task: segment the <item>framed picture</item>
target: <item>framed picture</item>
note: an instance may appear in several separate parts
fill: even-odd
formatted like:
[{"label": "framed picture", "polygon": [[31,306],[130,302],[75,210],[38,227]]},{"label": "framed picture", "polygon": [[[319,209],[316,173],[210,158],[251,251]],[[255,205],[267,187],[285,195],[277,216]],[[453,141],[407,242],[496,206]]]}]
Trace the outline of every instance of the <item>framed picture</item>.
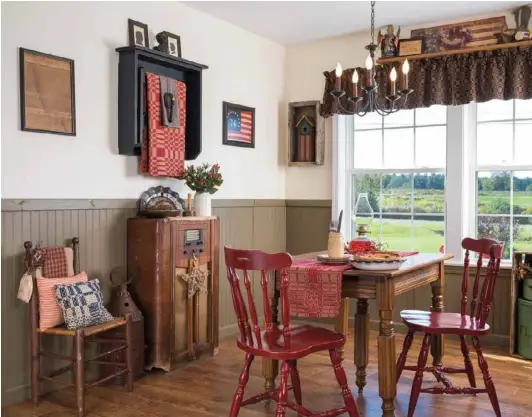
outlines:
[{"label": "framed picture", "polygon": [[226,145],[253,148],[255,147],[255,109],[248,107],[227,102],[223,102],[223,144]]},{"label": "framed picture", "polygon": [[165,53],[175,57],[181,58],[181,47],[180,36],[171,33],[166,31],[164,31],[157,34],[156,38],[159,44],[154,49]]},{"label": "framed picture", "polygon": [[45,133],[51,133],[74,136],[76,135],[75,105],[75,90],[74,61],[69,59],[43,53],[19,47],[20,69],[20,92],[21,130]]},{"label": "framed picture", "polygon": [[418,55],[423,53],[424,49],[424,37],[415,37],[417,38],[403,39],[399,39],[399,56],[405,56]]},{"label": "framed picture", "polygon": [[451,50],[457,50],[497,44],[498,40],[496,35],[504,31],[506,26],[506,20],[505,16],[482,19],[427,28],[411,30],[411,36],[415,38],[420,37],[424,37],[424,54],[441,52]]},{"label": "framed picture", "polygon": [[131,46],[138,46],[142,47],[149,48],[149,42],[148,27],[146,24],[132,20],[133,19],[128,19],[129,44]]}]

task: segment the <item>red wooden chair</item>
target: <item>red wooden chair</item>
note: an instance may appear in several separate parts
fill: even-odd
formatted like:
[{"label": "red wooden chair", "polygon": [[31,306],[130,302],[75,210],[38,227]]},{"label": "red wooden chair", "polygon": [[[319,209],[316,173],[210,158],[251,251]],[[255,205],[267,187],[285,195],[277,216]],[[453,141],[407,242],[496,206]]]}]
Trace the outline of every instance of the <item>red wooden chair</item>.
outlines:
[{"label": "red wooden chair", "polygon": [[[225,262],[240,334],[236,345],[246,353],[244,368],[240,376],[237,389],[231,405],[230,417],[238,417],[240,407],[270,399],[277,401],[276,417],[284,417],[287,407],[302,415],[312,417],[333,417],[347,412],[350,417],[359,417],[354,399],[348,385],[346,375],[336,350],[344,344],[344,335],[326,329],[307,325],[290,325],[288,293],[288,277],[287,270],[292,264],[291,256],[286,253],[269,254],[258,250],[242,250],[225,247]],[[320,413],[314,413],[303,407],[299,374],[297,368],[297,360],[313,353],[328,349],[336,378],[340,386],[345,403],[344,407]],[[245,387],[248,381],[250,366],[255,356],[282,361],[280,384],[278,389],[271,390],[243,401]],[[272,322],[272,317],[268,287],[269,282],[268,274],[280,270],[280,292],[282,325],[277,325]],[[260,271],[265,323],[265,329],[260,328],[248,271]],[[237,269],[242,271],[245,290],[247,294],[247,308],[241,290]],[[296,403],[287,401],[288,390],[293,390]],[[292,386],[287,385],[290,374]],[[251,325],[247,318],[251,315]]]},{"label": "red wooden chair", "polygon": [[[477,240],[466,237],[462,242],[462,247],[466,250],[464,262],[464,272],[462,284],[461,313],[430,312],[409,310],[402,311],[401,316],[408,329],[408,333],[405,338],[403,348],[396,365],[398,381],[403,369],[411,370],[416,372],[412,387],[407,417],[412,417],[420,393],[443,394],[474,394],[487,392],[494,410],[497,417],[501,416],[500,409],[495,388],[488,369],[488,365],[483,355],[479,337],[490,332],[490,327],[486,322],[490,313],[493,296],[503,250],[504,244],[488,239]],[[464,367],[459,369],[440,366],[425,367],[431,342],[431,335],[452,334],[459,335],[464,362]],[[425,334],[418,359],[417,366],[405,366],[407,354],[411,346],[415,332],[421,332]],[[469,349],[465,337],[471,336],[478,358],[478,363],[484,379],[485,388],[477,388],[473,367],[469,355]],[[470,251],[478,253],[477,269],[473,287],[470,314],[467,314],[467,306],[469,271],[469,255]],[[467,374],[470,387],[454,387],[445,374],[462,373]],[[421,388],[424,372],[432,372],[443,387]],[[484,280],[479,294],[483,258],[484,254],[489,257]]]}]

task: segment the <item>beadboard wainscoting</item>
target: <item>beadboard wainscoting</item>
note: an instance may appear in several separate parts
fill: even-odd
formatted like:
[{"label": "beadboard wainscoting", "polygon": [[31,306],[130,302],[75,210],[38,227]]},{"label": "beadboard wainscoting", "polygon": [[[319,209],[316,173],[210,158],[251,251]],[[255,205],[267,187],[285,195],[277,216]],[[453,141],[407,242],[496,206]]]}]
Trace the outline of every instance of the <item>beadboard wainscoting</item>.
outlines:
[{"label": "beadboard wainscoting", "polygon": [[[126,220],[136,215],[136,200],[2,200],[2,258],[1,262],[2,284],[2,405],[20,402],[29,396],[29,306],[16,298],[19,282],[23,272],[23,241],[42,242],[43,246],[69,244],[69,240],[76,235],[80,240],[80,257],[81,269],[86,271],[91,278],[99,277],[104,295],[108,301],[111,287],[109,277],[110,270],[117,266],[125,267],[126,257]],[[213,200],[213,214],[220,218],[221,251],[220,256],[220,337],[236,332],[236,321],[225,271],[223,245],[236,247],[261,249],[267,251],[286,251],[286,209],[284,200]],[[45,336],[42,341],[44,349],[69,354],[73,341],[68,338]],[[48,372],[65,365],[64,361],[44,360],[43,371]],[[55,389],[61,386],[43,384],[44,390]],[[253,290],[260,291],[258,283]]]},{"label": "beadboard wainscoting", "polygon": [[[41,241],[43,245],[66,245],[70,237],[80,237],[80,254],[81,268],[91,276],[101,279],[104,296],[108,299],[110,292],[109,273],[113,267],[126,265],[126,219],[136,215],[136,200],[2,200],[2,406],[28,399],[29,361],[28,306],[16,298],[19,281],[23,272],[22,258],[24,240]],[[237,330],[230,292],[226,277],[223,250],[224,245],[245,248],[254,248],[272,252],[286,250],[295,255],[303,253],[324,250],[327,244],[327,233],[331,215],[331,201],[322,200],[213,200],[213,214],[220,218],[220,337],[232,336]],[[493,333],[485,338],[485,344],[507,345],[510,311],[509,294],[511,270],[503,269],[500,273],[489,323]],[[397,333],[404,331],[398,315],[401,309],[429,309],[431,301],[430,287],[426,287],[397,297],[394,311]],[[446,266],[445,307],[447,311],[460,311],[460,295],[462,268],[458,266]],[[67,338],[57,338],[43,337],[43,347],[65,353],[70,352],[72,341]],[[50,371],[64,365],[64,361],[43,361],[43,370]],[[378,324],[374,300],[370,302],[371,326],[377,330]],[[352,328],[356,302],[352,299],[350,309],[350,324]],[[321,320],[320,325],[332,325],[332,320]],[[260,291],[260,284],[255,280],[254,291]],[[346,353],[347,360],[351,360],[352,353]],[[472,267],[471,282],[476,271]],[[43,384],[45,390],[51,387]]]}]

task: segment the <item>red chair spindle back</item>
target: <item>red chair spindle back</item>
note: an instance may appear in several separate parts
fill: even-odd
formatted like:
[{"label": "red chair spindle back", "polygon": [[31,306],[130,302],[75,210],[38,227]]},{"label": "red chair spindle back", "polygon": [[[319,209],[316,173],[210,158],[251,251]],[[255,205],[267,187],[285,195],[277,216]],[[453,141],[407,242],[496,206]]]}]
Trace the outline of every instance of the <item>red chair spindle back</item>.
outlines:
[{"label": "red chair spindle back", "polygon": [[[281,271],[281,302],[282,320],[284,328],[283,333],[287,332],[289,328],[289,312],[287,291],[288,283],[288,276],[283,271],[291,266],[293,258],[287,253],[279,253],[271,254],[256,250],[247,250],[233,249],[226,246],[224,249],[227,274],[231,289],[235,313],[237,317],[241,340],[252,346],[254,342],[251,332],[252,325],[256,343],[261,343],[260,328],[255,302],[249,277],[249,271],[260,271],[264,318],[267,332],[271,332],[273,328],[272,316],[270,304],[268,274],[277,271]],[[250,313],[249,316],[241,291],[238,270],[242,271],[247,295],[247,300]],[[250,327],[249,320],[250,315],[252,323]]]},{"label": "red chair spindle back", "polygon": [[[479,239],[465,238],[462,242],[462,246],[466,251],[464,262],[464,273],[462,287],[462,296],[461,315],[467,315],[467,297],[469,273],[469,253],[472,251],[478,253],[477,269],[473,286],[470,315],[471,319],[475,319],[480,327],[484,326],[489,316],[497,277],[503,252],[504,244],[490,239]],[[489,260],[479,296],[478,292],[480,285],[482,270],[483,255],[489,256]]]}]

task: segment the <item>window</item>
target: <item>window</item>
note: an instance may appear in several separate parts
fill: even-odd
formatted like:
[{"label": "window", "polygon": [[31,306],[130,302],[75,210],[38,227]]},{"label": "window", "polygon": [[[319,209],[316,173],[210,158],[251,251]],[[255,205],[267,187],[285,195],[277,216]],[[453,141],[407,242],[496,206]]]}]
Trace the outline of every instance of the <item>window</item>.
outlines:
[{"label": "window", "polygon": [[512,250],[532,250],[532,100],[521,100],[501,101],[495,100],[477,105],[476,142],[476,162],[474,166],[476,181],[476,232],[478,237],[488,237],[505,242],[504,258],[509,259]]},{"label": "window", "polygon": [[410,251],[437,252],[444,243],[444,215],[445,201],[444,197],[446,160],[447,112],[445,106],[434,106],[425,109],[405,110],[383,117],[373,113],[354,118],[352,160],[345,163],[351,166],[349,171],[351,223],[349,228],[351,237],[355,237],[358,225],[368,225],[370,232],[368,236],[376,242],[383,243],[390,249]]},{"label": "window", "polygon": [[443,244],[446,251],[455,254],[453,262],[462,263],[461,241],[465,236],[488,237],[506,242],[504,257],[509,260],[512,250],[532,250],[532,100],[509,100],[447,107],[441,106],[412,110],[401,110],[395,114],[383,117],[370,113],[362,117],[336,116],[334,124],[333,159],[333,209],[336,215],[343,208],[345,216],[343,234],[349,238],[355,238],[357,226],[367,224],[370,229],[369,237],[377,242],[385,243],[388,249],[437,252]]}]

